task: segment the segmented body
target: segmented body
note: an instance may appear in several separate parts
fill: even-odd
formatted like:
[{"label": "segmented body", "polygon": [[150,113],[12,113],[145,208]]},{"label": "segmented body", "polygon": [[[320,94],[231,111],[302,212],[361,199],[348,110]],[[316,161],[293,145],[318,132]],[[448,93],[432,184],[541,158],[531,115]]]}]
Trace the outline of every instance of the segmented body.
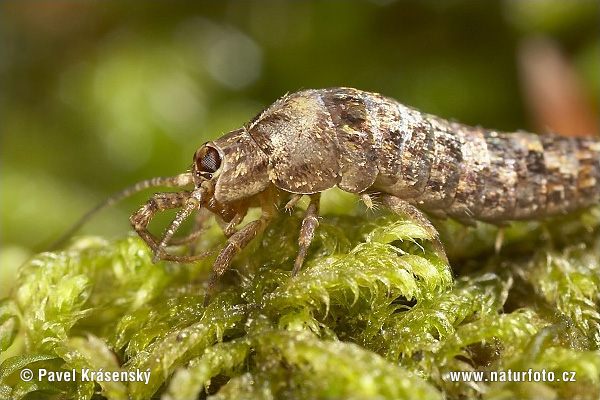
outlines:
[{"label": "segmented body", "polygon": [[[253,124],[263,124],[270,119],[294,119],[286,109],[307,110],[318,116],[311,120],[311,143],[298,140],[298,147],[306,145],[301,158],[294,156],[300,148],[288,153],[288,158],[304,161],[295,165],[296,170],[309,169],[301,178],[281,179],[278,186],[296,193],[312,193],[337,184],[341,189],[351,192],[376,191],[392,194],[422,209],[441,216],[450,216],[464,223],[471,223],[476,220],[499,223],[511,220],[532,219],[564,213],[598,204],[600,196],[600,144],[598,139],[543,136],[522,132],[506,133],[463,125],[420,112],[381,95],[348,88],[333,88],[298,92],[284,97],[260,115],[247,128],[262,149],[273,147],[274,140],[265,141],[262,135],[253,134]],[[294,183],[311,180],[315,183],[296,188]],[[300,132],[308,129],[306,123],[295,129]],[[277,174],[270,174],[276,185],[278,180]],[[315,131],[315,121],[321,127]],[[272,171],[278,167],[272,163]]]},{"label": "segmented body", "polygon": [[[393,212],[404,215],[424,227],[431,237],[438,255],[447,262],[445,251],[435,228],[419,209],[441,216],[450,216],[466,224],[479,220],[502,224],[510,220],[535,219],[584,208],[598,203],[600,198],[600,143],[597,139],[583,139],[542,136],[522,132],[505,133],[466,126],[420,112],[381,95],[348,88],[332,88],[297,92],[280,98],[246,125],[200,147],[195,153],[191,171],[174,177],[153,179],[139,183],[109,199],[108,204],[139,190],[154,186],[187,187],[194,186],[192,190],[156,194],[130,218],[132,225],[153,251],[155,260],[194,262],[209,253],[183,255],[168,253],[167,247],[194,242],[201,235],[200,222],[192,233],[184,238],[173,238],[182,222],[196,211],[203,210],[213,213],[228,239],[216,258],[209,288],[212,288],[231,263],[234,256],[265,228],[283,200],[290,209],[303,194],[311,197],[299,234],[299,250],[292,272],[293,276],[300,270],[318,224],[320,192],[335,186],[349,192],[359,194],[368,206],[373,202],[369,194],[376,193],[383,204]],[[148,231],[148,225],[157,212],[180,207],[177,216],[160,240]],[[237,230],[249,207],[261,206],[262,216]]]}]

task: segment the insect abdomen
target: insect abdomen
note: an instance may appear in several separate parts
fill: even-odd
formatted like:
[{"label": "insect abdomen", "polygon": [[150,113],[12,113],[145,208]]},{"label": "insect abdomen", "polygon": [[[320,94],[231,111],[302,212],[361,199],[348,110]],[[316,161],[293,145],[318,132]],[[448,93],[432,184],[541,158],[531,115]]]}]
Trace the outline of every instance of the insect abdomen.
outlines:
[{"label": "insect abdomen", "polygon": [[[479,156],[489,162],[489,168],[483,174],[483,181],[478,198],[482,206],[479,212],[473,212],[472,219],[493,222],[510,220],[531,219],[565,213],[597,204],[600,194],[599,143],[592,139],[581,139],[550,136],[540,136],[524,132],[504,133],[485,131],[483,135],[488,150]],[[454,217],[454,207],[450,207],[448,214]]]},{"label": "insect abdomen", "polygon": [[[420,135],[428,139],[406,144],[400,155],[401,175],[395,185],[391,185],[392,194],[403,197],[421,208],[443,215],[448,215],[464,222],[475,220],[501,222],[510,220],[531,219],[565,213],[597,204],[600,198],[600,145],[598,140],[591,139],[542,136],[524,132],[500,133],[447,122],[424,114],[431,127],[429,131]],[[411,184],[408,193],[416,187],[421,189],[420,193],[407,196],[401,185],[407,183],[406,170],[410,179],[413,170],[428,170],[427,177],[418,184]],[[421,146],[421,152],[427,160],[418,160],[415,167],[415,146]]]},{"label": "insect abdomen", "polygon": [[[353,173],[351,179],[345,178],[342,170],[342,189],[355,192],[366,189],[388,193],[404,199],[427,211],[442,215],[447,215],[466,223],[478,220],[492,222],[537,218],[569,212],[596,204],[600,201],[600,143],[597,139],[569,138],[537,135],[523,132],[504,133],[472,127],[444,120],[404,106],[389,98],[353,89],[335,88],[322,91],[325,102],[329,107],[341,146],[351,160],[364,160],[359,163],[362,174]],[[347,167],[350,172],[356,167],[356,163]]]}]

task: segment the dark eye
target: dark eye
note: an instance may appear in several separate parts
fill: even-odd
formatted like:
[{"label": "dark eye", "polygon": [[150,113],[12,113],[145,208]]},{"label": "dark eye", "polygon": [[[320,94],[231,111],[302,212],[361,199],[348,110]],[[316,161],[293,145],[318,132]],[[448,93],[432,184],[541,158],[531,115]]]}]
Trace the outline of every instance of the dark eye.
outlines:
[{"label": "dark eye", "polygon": [[196,173],[206,179],[212,179],[212,174],[218,170],[221,164],[221,156],[215,148],[208,146],[204,146],[198,150],[195,156],[195,165]]}]

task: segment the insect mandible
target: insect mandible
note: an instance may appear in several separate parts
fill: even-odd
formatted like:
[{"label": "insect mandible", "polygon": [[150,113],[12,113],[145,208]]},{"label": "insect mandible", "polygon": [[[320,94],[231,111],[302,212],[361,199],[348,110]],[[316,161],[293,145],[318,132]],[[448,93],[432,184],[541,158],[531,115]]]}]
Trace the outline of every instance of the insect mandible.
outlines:
[{"label": "insect mandible", "polygon": [[[299,233],[299,248],[292,272],[295,276],[301,267],[318,225],[320,192],[336,186],[347,192],[356,193],[368,207],[373,207],[372,193],[391,211],[407,216],[430,232],[439,255],[446,256],[437,231],[421,210],[438,217],[451,217],[468,226],[480,221],[502,224],[512,220],[536,219],[586,208],[598,203],[600,198],[600,141],[596,138],[572,138],[536,135],[524,132],[506,133],[468,126],[423,113],[381,95],[350,88],[331,88],[316,90],[304,90],[282,97],[242,127],[204,144],[195,152],[191,171],[173,177],[155,178],[141,182],[117,194],[98,208],[115,202],[140,190],[157,186],[188,188],[177,192],[156,194],[130,217],[131,224],[152,250],[155,260],[194,262],[208,253],[181,255],[168,253],[169,246],[192,242],[202,234],[198,226],[186,238],[173,238],[182,222],[198,210],[207,210],[214,215],[228,239],[216,258],[209,286],[210,291],[238,253],[264,229],[280,207],[291,209],[304,195],[310,199]],[[175,208],[181,209],[161,239],[149,232],[148,225],[158,212]],[[237,229],[250,207],[261,207],[261,217]]]}]

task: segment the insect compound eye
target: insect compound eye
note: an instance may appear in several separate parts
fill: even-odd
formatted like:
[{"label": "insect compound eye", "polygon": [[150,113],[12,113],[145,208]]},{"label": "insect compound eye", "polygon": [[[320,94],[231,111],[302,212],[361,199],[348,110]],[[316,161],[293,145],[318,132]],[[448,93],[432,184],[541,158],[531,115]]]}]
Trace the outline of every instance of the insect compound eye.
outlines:
[{"label": "insect compound eye", "polygon": [[215,148],[208,146],[202,146],[196,153],[194,160],[196,173],[205,179],[211,179],[213,174],[220,168],[221,164],[221,157],[219,153]]}]

